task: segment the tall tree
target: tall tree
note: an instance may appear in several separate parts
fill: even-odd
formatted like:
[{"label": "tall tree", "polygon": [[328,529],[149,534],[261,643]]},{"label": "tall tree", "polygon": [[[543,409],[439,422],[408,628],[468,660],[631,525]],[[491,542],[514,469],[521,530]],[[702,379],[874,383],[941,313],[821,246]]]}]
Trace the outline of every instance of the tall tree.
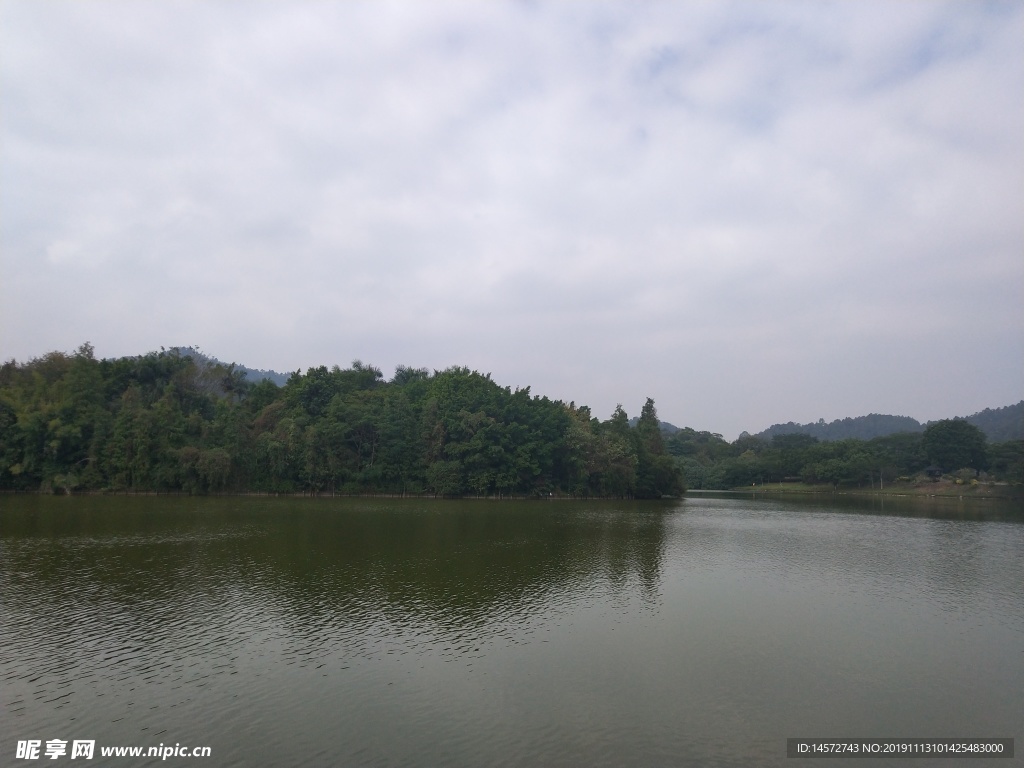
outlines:
[{"label": "tall tree", "polygon": [[659,498],[663,496],[677,496],[683,491],[684,485],[680,468],[671,456],[667,455],[654,402],[652,398],[647,398],[636,426],[637,444],[637,473],[636,494],[637,498]]},{"label": "tall tree", "polygon": [[969,468],[977,471],[987,468],[987,440],[984,433],[977,427],[962,419],[947,419],[932,423],[925,430],[921,441],[929,460],[945,471],[952,471],[963,468]]}]

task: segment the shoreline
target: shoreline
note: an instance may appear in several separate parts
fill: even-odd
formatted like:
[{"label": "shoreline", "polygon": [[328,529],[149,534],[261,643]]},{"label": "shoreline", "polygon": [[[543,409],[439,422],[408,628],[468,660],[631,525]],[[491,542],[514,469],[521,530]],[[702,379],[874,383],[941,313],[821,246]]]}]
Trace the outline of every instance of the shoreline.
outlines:
[{"label": "shoreline", "polygon": [[663,502],[683,499],[685,495],[677,497],[647,498],[600,496],[573,496],[561,494],[548,496],[507,494],[498,496],[467,495],[447,496],[438,494],[388,493],[287,492],[245,491],[215,492],[194,494],[183,491],[117,490],[87,490],[58,493],[41,490],[18,490],[2,489],[0,496],[9,495],[71,497],[173,497],[196,498],[316,498],[407,499],[452,501],[465,500],[498,501],[604,501]]},{"label": "shoreline", "polygon": [[1024,487],[1012,486],[999,486],[1000,492],[992,492],[989,487],[980,492],[971,486],[956,486],[931,489],[924,487],[884,489],[833,489],[829,487],[803,487],[763,485],[725,489],[689,489],[678,497],[655,499],[640,499],[636,498],[556,495],[549,496],[523,495],[483,496],[476,495],[446,496],[432,494],[305,492],[272,492],[242,491],[193,494],[184,491],[112,490],[92,490],[55,493],[39,490],[0,490],[0,496],[115,497],[233,498],[386,499],[400,499],[442,501],[584,501],[655,502],[678,501],[690,497],[712,495],[836,497],[890,499],[937,499],[1008,502],[1024,505]]},{"label": "shoreline", "polygon": [[892,489],[871,489],[845,488],[835,489],[824,486],[810,486],[804,487],[763,485],[746,487],[736,487],[726,490],[688,489],[687,494],[797,495],[843,496],[869,498],[902,498],[915,499],[942,498],[963,500],[1024,502],[1024,486],[960,486],[950,483],[937,483],[935,488],[925,486],[903,487],[896,487]]}]

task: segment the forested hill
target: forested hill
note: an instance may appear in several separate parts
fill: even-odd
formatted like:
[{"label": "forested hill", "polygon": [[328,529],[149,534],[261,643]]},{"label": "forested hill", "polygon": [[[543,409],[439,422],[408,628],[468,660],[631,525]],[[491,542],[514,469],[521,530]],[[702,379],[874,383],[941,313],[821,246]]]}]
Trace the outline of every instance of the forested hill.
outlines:
[{"label": "forested hill", "polygon": [[[659,428],[663,436],[669,437],[679,432],[682,429],[666,421],[659,421]],[[629,425],[634,428],[638,425],[639,417],[631,417],[629,420]]]},{"label": "forested hill", "polygon": [[912,417],[875,414],[853,418],[849,417],[827,423],[822,419],[815,423],[799,424],[792,422],[774,425],[754,436],[767,441],[778,435],[801,434],[810,435],[821,441],[833,441],[849,439],[869,440],[874,438],[902,432],[922,432],[925,426]]},{"label": "forested hill", "polygon": [[[798,424],[792,422],[774,425],[754,436],[770,441],[774,435],[809,434],[822,441],[835,441],[849,439],[867,440],[903,432],[923,432],[928,423],[922,423],[910,417],[878,414],[870,414],[866,416],[839,419],[829,423],[820,420],[816,423]],[[985,410],[964,418],[981,429],[992,442],[1024,439],[1024,399],[1015,405]],[[269,380],[280,387],[286,384],[291,374],[271,370],[255,369],[237,364],[227,364],[192,347],[174,347],[169,351],[182,357],[190,357],[201,366],[214,367],[219,366],[243,373],[248,384],[255,384],[263,380]],[[680,427],[662,420],[658,426],[665,439],[680,431]],[[629,426],[634,429],[638,426],[639,416],[629,418]]]},{"label": "forested hill", "polygon": [[992,442],[1000,442],[1024,439],[1024,399],[1016,404],[1000,408],[986,409],[967,418],[967,421],[980,428]]},{"label": "forested hill", "polygon": [[284,386],[291,374],[277,372],[273,370],[255,369],[236,364],[227,364],[213,357],[207,355],[194,347],[171,347],[171,354],[175,353],[182,357],[190,357],[198,364],[215,367],[217,366],[230,367],[245,374],[247,382],[254,384],[264,380],[269,380],[278,386]]},{"label": "forested hill", "polygon": [[243,369],[173,350],[133,357],[97,360],[87,343],[73,354],[53,352],[22,364],[12,360],[0,366],[0,490],[46,491],[111,490],[172,492],[383,493],[500,496],[505,495],[658,498],[683,492],[681,469],[666,449],[653,401],[648,399],[634,428],[620,407],[605,422],[593,417],[588,409],[500,386],[487,375],[461,367],[431,372],[399,366],[389,382],[378,368],[355,361],[349,369],[318,367],[292,374],[281,388],[268,378],[250,383]]},{"label": "forested hill", "polygon": [[[769,442],[775,435],[804,434],[810,435],[822,441],[834,441],[850,439],[868,440],[902,432],[923,432],[928,424],[923,424],[910,417],[878,414],[870,414],[866,416],[840,419],[827,423],[820,419],[817,423],[798,424],[791,422],[784,424],[776,424],[754,436]],[[997,442],[1024,439],[1024,400],[1014,405],[993,409],[987,409],[966,417],[966,421],[980,428],[991,442]]]}]

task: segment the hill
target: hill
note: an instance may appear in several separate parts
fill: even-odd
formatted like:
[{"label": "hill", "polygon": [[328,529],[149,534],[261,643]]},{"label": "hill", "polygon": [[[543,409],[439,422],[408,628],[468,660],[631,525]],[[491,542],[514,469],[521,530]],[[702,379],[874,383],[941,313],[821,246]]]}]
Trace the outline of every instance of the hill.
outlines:
[{"label": "hill", "polygon": [[[647,400],[635,429],[620,408],[605,422],[592,417],[589,409],[530,394],[530,389],[503,387],[486,375],[459,366],[436,372],[399,366],[389,382],[378,368],[354,361],[350,368],[320,366],[290,375],[282,387],[275,386],[266,372],[223,363],[194,349],[181,348],[101,361],[87,342],[72,354],[52,352],[22,364],[12,360],[0,365],[0,491],[212,492],[333,494],[372,493],[456,496],[566,496],[658,499],[682,493],[682,470],[664,448],[653,400]],[[250,371],[263,380],[246,383]]]},{"label": "hill", "polygon": [[[683,429],[665,421],[659,421],[659,429],[663,436],[670,437]],[[635,416],[629,419],[629,426],[635,429],[639,422],[639,417]]]},{"label": "hill", "polygon": [[841,418],[828,423],[821,419],[816,423],[798,424],[791,422],[774,425],[754,436],[767,441],[778,435],[799,434],[811,435],[821,441],[834,441],[854,438],[866,440],[901,432],[922,432],[925,426],[912,417],[878,414],[870,414],[866,416]]},{"label": "hill", "polygon": [[[865,416],[849,417],[826,423],[822,418],[817,422],[798,424],[794,422],[775,424],[753,436],[769,442],[775,435],[808,434],[824,442],[852,439],[868,440],[899,433],[921,433],[931,422],[922,423],[912,417],[872,413]],[[963,418],[981,429],[991,443],[1024,439],[1024,399],[1016,404],[997,408],[988,408]],[[234,363],[234,369],[245,373],[247,382],[253,383],[268,380],[280,387],[286,384],[291,374],[271,370],[255,369]],[[172,352],[191,357],[199,363],[228,366],[224,362],[193,347],[171,347]],[[664,437],[671,437],[683,428],[662,420],[658,425]],[[639,419],[633,416],[628,424],[635,429]]]},{"label": "hill", "polygon": [[[840,419],[827,423],[822,419],[815,423],[799,424],[792,422],[774,425],[753,436],[769,442],[775,435],[806,434],[825,442],[849,439],[867,440],[903,432],[921,432],[932,422],[922,423],[910,417],[878,414]],[[985,410],[963,418],[981,429],[991,443],[1024,439],[1024,399],[1017,404],[999,408]]]},{"label": "hill", "polygon": [[[246,374],[246,382],[257,383],[264,380],[268,380],[280,387],[285,385],[291,375],[271,370],[254,369],[238,364],[232,364],[235,370]],[[176,352],[183,357],[190,357],[198,363],[209,365],[221,365],[225,367],[229,365],[218,359],[210,356],[193,347],[172,347],[170,352]]]},{"label": "hill", "polygon": [[994,409],[987,409],[967,417],[967,421],[982,429],[990,442],[1001,442],[1024,439],[1024,399],[1016,404]]}]

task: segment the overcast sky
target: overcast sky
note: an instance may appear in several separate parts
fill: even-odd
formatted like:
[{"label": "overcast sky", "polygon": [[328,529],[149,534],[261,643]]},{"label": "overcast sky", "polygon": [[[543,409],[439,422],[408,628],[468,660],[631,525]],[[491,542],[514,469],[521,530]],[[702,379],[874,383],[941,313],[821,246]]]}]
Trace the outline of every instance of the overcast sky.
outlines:
[{"label": "overcast sky", "polygon": [[459,364],[491,374],[498,383],[589,406],[603,419],[621,402],[631,416],[652,396],[663,420],[735,436],[779,423],[887,412],[931,420],[1018,402],[1024,392],[1024,3],[1014,2],[472,2],[201,2],[0,0],[0,356],[22,360],[92,341],[100,357],[132,355],[179,344],[252,367],[286,371],[363,360],[391,375],[397,364],[440,369]]}]

